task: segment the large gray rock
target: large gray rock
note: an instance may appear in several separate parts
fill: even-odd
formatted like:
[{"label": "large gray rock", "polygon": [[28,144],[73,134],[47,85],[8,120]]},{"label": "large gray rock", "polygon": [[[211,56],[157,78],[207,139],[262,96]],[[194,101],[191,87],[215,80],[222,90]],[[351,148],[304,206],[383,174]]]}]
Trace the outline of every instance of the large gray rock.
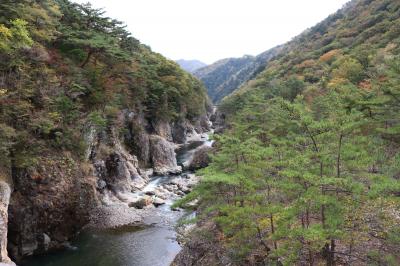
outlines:
[{"label": "large gray rock", "polygon": [[166,203],[165,200],[161,199],[162,198],[155,197],[153,200],[153,205],[156,207],[163,205]]},{"label": "large gray rock", "polygon": [[209,153],[211,152],[212,148],[212,147],[204,145],[196,149],[187,167],[187,168],[191,170],[195,170],[207,167],[211,160]]},{"label": "large gray rock", "polygon": [[182,168],[177,165],[175,150],[175,145],[164,138],[157,135],[150,135],[151,151],[151,156],[154,170],[155,174],[163,175],[166,174],[176,174],[181,172]]},{"label": "large gray rock", "polygon": [[212,125],[207,115],[205,114],[204,114],[197,119],[195,124],[194,125],[195,128],[198,133],[202,133],[207,132],[211,130],[211,125]]},{"label": "large gray rock", "polygon": [[173,140],[175,143],[182,144],[186,143],[188,140],[188,136],[190,135],[197,134],[195,129],[193,125],[187,120],[186,119],[182,119],[178,121],[173,123],[171,128]]},{"label": "large gray rock", "polygon": [[186,142],[187,138],[187,126],[185,122],[186,121],[178,121],[173,124],[172,130],[172,134],[173,140],[175,143],[182,144]]},{"label": "large gray rock", "polygon": [[2,181],[0,181],[0,261],[1,263],[10,264],[12,263],[10,258],[8,257],[7,246],[8,221],[8,208],[10,199],[11,191],[10,187],[6,182]]},{"label": "large gray rock", "polygon": [[153,202],[153,201],[152,197],[146,195],[133,202],[128,203],[129,207],[133,207],[138,209],[142,209],[147,206],[151,205]]},{"label": "large gray rock", "polygon": [[137,170],[138,164],[136,157],[124,152],[120,151],[116,151],[107,158],[105,162],[106,171],[104,179],[107,184],[115,193],[120,192],[130,192],[134,188],[143,186],[145,184],[145,180],[141,177]]}]

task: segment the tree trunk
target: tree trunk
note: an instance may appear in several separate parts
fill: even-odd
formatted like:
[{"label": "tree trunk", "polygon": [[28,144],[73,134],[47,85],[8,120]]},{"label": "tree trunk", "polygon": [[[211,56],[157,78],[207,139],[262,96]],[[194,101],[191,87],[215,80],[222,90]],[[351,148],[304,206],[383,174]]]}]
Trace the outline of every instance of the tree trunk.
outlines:
[{"label": "tree trunk", "polygon": [[335,264],[334,258],[335,250],[335,240],[333,239],[331,239],[330,247],[330,249],[328,245],[326,250],[327,252],[327,266],[334,266]]},{"label": "tree trunk", "polygon": [[91,50],[90,49],[85,60],[80,66],[82,68],[84,68],[87,63],[88,63],[90,59],[93,54],[93,51]]},{"label": "tree trunk", "polygon": [[[274,224],[273,216],[271,213],[270,215],[271,231],[272,235],[273,234],[275,233],[275,229]],[[274,246],[275,251],[277,248],[277,243],[275,240],[273,242]]]},{"label": "tree trunk", "polygon": [[337,178],[340,178],[341,174],[340,168],[341,160],[341,151],[343,135],[341,134],[340,133],[339,142],[338,148],[337,161]]}]

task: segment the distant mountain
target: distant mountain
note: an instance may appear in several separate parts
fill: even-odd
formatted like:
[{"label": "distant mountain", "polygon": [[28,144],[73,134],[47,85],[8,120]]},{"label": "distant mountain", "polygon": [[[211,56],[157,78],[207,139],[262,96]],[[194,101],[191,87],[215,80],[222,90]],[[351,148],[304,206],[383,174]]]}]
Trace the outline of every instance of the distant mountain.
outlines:
[{"label": "distant mountain", "polygon": [[201,80],[203,81],[208,91],[208,93],[213,102],[217,103],[249,80],[255,77],[255,75],[264,69],[269,61],[282,50],[280,45],[257,56],[246,55],[239,58],[229,58],[220,60],[210,65],[197,70],[193,74]]},{"label": "distant mountain", "polygon": [[182,69],[186,70],[188,72],[192,73],[198,69],[199,69],[208,65],[198,60],[188,60],[180,59],[175,62],[178,63]]}]

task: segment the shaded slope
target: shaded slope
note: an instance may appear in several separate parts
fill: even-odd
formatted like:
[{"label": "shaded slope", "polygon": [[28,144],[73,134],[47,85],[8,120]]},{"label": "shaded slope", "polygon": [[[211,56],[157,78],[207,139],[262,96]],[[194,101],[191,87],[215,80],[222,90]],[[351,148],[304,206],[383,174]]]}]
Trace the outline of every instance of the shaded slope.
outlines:
[{"label": "shaded slope", "polygon": [[223,59],[203,68],[199,69],[193,74],[203,81],[210,97],[214,102],[218,102],[228,95],[247,81],[255,76],[259,71],[263,69],[268,62],[272,58],[280,51],[281,47],[276,47],[256,56],[251,56],[247,55],[240,58],[231,58]]}]

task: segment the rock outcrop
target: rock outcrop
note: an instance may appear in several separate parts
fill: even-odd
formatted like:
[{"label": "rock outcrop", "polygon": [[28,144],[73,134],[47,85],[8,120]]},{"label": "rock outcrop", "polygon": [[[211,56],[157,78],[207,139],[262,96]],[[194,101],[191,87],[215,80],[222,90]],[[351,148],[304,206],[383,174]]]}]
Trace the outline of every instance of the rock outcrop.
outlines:
[{"label": "rock outcrop", "polygon": [[[104,164],[99,167],[98,176],[103,177],[107,187],[115,193],[124,192],[130,192],[133,190],[143,187],[146,183],[146,177],[144,178],[139,174],[138,169],[138,162],[135,156],[133,156],[121,150],[117,150],[111,153],[106,159]],[[102,162],[100,160],[100,165]],[[103,166],[106,168],[104,170]]]},{"label": "rock outcrop", "polygon": [[194,128],[189,121],[185,120],[186,119],[182,119],[178,121],[173,123],[171,130],[172,135],[174,143],[182,144],[186,143],[188,134],[192,134],[194,130]]},{"label": "rock outcrop", "polygon": [[225,114],[224,114],[218,110],[214,110],[216,111],[210,116],[210,121],[212,122],[214,129],[214,133],[221,134],[219,133],[223,133],[223,131],[226,125],[225,124]]},{"label": "rock outcrop", "polygon": [[165,139],[170,142],[173,142],[173,137],[171,129],[170,123],[166,122],[167,121],[158,120],[153,123],[155,134]]},{"label": "rock outcrop", "polygon": [[144,118],[143,114],[137,114],[133,112],[128,112],[125,116],[125,122],[127,129],[125,136],[125,142],[131,153],[136,155],[138,159],[140,166],[145,168],[151,166],[150,147],[150,142],[149,138],[148,129],[150,127],[148,123]]},{"label": "rock outcrop", "polygon": [[38,168],[22,169],[14,168],[12,174],[14,191],[11,196],[9,208],[9,226],[8,243],[11,256],[17,260],[24,256],[45,252],[49,249],[60,247],[84,225],[89,221],[89,211],[100,203],[97,198],[95,179],[85,176],[78,162],[68,155],[50,154],[42,158]]},{"label": "rock outcrop", "polygon": [[211,160],[210,155],[209,155],[212,149],[212,147],[204,145],[195,150],[190,161],[189,161],[187,166],[186,168],[190,170],[195,170],[207,167]]},{"label": "rock outcrop", "polygon": [[1,264],[8,265],[15,265],[11,260],[8,255],[7,248],[7,243],[8,223],[8,208],[10,199],[11,191],[10,187],[6,182],[2,181],[0,181],[0,266]]},{"label": "rock outcrop", "polygon": [[[9,220],[8,249],[12,258],[18,260],[23,257],[46,252],[52,249],[60,248],[86,224],[90,223],[94,212],[107,214],[106,206],[111,206],[115,203],[133,206],[126,217],[132,217],[136,208],[143,208],[163,205],[169,194],[182,195],[190,191],[192,184],[172,184],[160,190],[154,191],[154,195],[147,195],[136,201],[132,198],[132,192],[140,191],[148,182],[151,175],[181,174],[182,169],[177,163],[175,151],[178,143],[186,143],[189,134],[200,136],[207,128],[206,122],[198,122],[196,129],[188,120],[172,123],[167,123],[162,121],[148,122],[142,115],[124,110],[118,115],[114,125],[101,130],[89,125],[84,132],[84,139],[86,143],[85,160],[74,157],[70,154],[58,154],[50,153],[42,156],[36,167],[24,168],[13,168],[12,175],[14,190],[11,197],[9,209]],[[103,224],[115,224],[115,221],[108,221]],[[100,208],[103,212],[95,212]],[[3,222],[7,218],[3,215]],[[4,231],[1,231],[5,240]],[[101,216],[93,218],[98,220]]]},{"label": "rock outcrop", "polygon": [[150,138],[151,152],[151,156],[154,170],[155,174],[161,175],[168,174],[179,174],[182,170],[181,166],[178,167],[175,152],[175,145],[164,138],[157,135],[151,135]]}]

